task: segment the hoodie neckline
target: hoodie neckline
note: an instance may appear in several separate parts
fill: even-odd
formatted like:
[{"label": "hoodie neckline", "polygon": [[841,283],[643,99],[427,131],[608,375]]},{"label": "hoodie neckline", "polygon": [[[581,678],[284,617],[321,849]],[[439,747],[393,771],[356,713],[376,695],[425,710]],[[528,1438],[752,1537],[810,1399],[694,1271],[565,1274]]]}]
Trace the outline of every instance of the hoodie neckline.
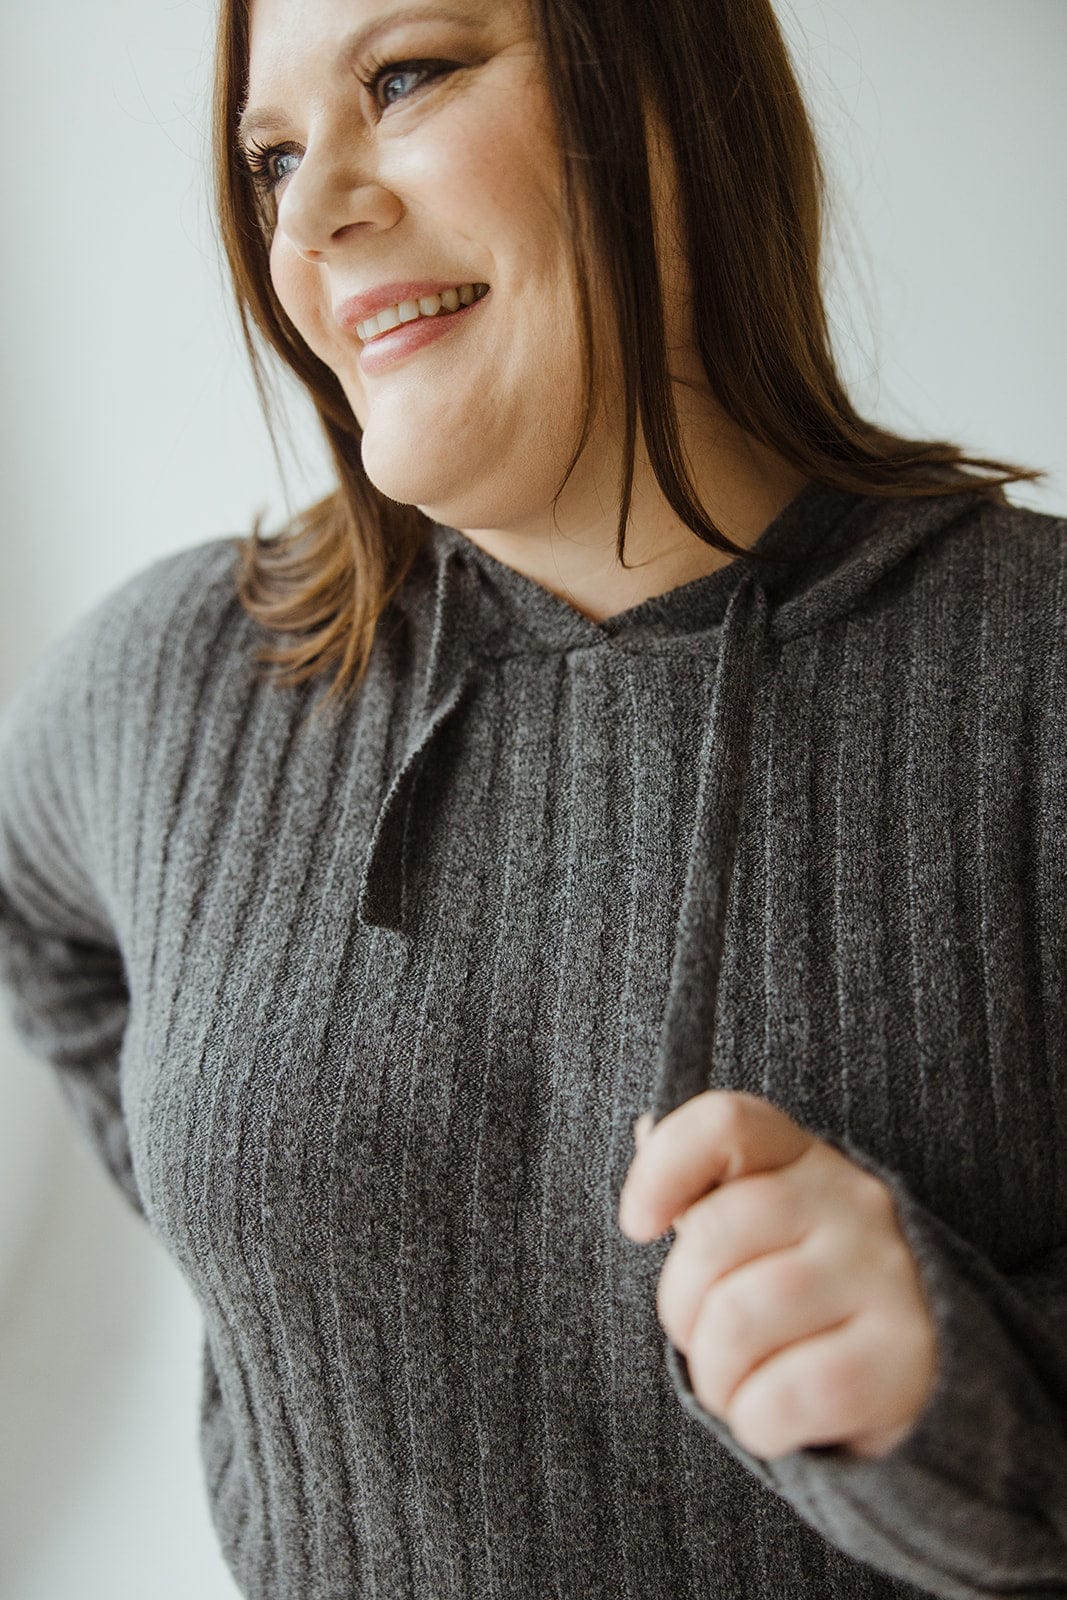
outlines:
[{"label": "hoodie neckline", "polygon": [[892,498],[858,494],[812,479],[767,526],[751,549],[769,559],[759,565],[744,558],[597,623],[563,599],[480,549],[458,531],[437,523],[393,602],[405,613],[420,667],[407,746],[382,801],[366,857],[358,903],[361,922],[412,938],[418,929],[420,861],[426,835],[436,824],[435,796],[441,759],[488,661],[597,648],[638,654],[655,637],[696,635],[719,625],[705,734],[697,760],[697,813],[677,932],[668,1006],[662,1030],[652,1110],[655,1122],[705,1084],[716,1021],[718,983],[733,857],[744,811],[750,740],[765,693],[772,692],[782,644],[852,616],[873,589],[915,551],[972,519],[980,494]]},{"label": "hoodie neckline", "polygon": [[596,622],[561,596],[491,554],[458,530],[436,522],[431,529],[428,553],[435,566],[456,559],[471,572],[479,599],[479,654],[495,657],[553,650],[569,651],[615,644],[624,649],[644,643],[701,634],[721,627],[731,595],[750,571],[771,593],[778,591],[793,570],[810,563],[824,538],[871,498],[811,479],[764,529],[750,550],[774,566],[738,557],[713,572],[688,581]]}]

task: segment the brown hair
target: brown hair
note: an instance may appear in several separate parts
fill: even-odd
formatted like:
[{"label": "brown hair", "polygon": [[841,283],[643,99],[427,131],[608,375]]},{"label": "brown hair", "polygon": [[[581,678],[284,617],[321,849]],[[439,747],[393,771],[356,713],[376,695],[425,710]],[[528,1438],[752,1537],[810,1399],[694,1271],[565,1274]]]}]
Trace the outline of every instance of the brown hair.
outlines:
[{"label": "brown hair", "polygon": [[[677,204],[688,263],[699,263],[693,309],[696,340],[712,395],[730,419],[811,479],[884,498],[977,493],[1005,505],[1004,484],[1047,477],[1047,472],[966,454],[954,443],[903,438],[858,416],[847,396],[832,354],[821,280],[828,185],[814,130],[770,0],[527,0],[542,54],[564,154],[563,191],[584,335],[585,420],[577,447],[555,497],[559,498],[585,446],[593,413],[597,372],[589,284],[609,284],[623,365],[628,433],[616,548],[621,562],[632,494],[637,406],[660,489],[679,518],[707,545],[739,557],[746,554],[706,517],[685,471],[667,362],[644,109],[649,107],[666,130],[678,177]],[[276,299],[269,272],[270,217],[237,149],[236,128],[247,87],[249,20],[247,0],[220,0],[212,120],[217,220],[260,403],[278,454],[254,329],[310,394],[336,468],[339,487],[298,514],[281,534],[263,540],[258,513],[242,551],[238,586],[242,606],[261,625],[290,639],[261,649],[257,661],[280,668],[270,676],[291,686],[335,668],[328,699],[351,696],[364,676],[380,615],[406,577],[432,524],[421,510],[389,500],[369,481],[361,461],[361,430],[336,376],[307,346]]]}]

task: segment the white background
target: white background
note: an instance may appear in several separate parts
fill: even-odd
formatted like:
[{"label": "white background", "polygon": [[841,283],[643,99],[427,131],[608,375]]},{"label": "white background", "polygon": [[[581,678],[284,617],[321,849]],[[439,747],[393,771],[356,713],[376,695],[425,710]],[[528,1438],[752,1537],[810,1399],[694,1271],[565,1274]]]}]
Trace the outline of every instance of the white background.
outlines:
[{"label": "white background", "polygon": [[[219,534],[243,531],[262,505],[270,528],[330,485],[309,410],[291,384],[287,499],[247,374],[210,221],[207,176],[208,101],[214,6],[206,0],[4,0],[3,88],[5,179],[2,231],[3,583],[0,598],[0,704],[29,667],[90,604],[156,557]],[[1056,0],[783,0],[779,11],[796,53],[834,184],[837,254],[831,300],[836,347],[859,410],[910,435],[963,442],[973,451],[1051,469],[1045,486],[1009,490],[1015,501],[1067,516],[1067,96],[1067,3]],[[182,1278],[79,1141],[45,1065],[26,1056],[0,1013],[0,1419],[0,1595],[3,1600],[215,1600],[234,1595],[208,1520],[196,1444],[200,1320]]]}]

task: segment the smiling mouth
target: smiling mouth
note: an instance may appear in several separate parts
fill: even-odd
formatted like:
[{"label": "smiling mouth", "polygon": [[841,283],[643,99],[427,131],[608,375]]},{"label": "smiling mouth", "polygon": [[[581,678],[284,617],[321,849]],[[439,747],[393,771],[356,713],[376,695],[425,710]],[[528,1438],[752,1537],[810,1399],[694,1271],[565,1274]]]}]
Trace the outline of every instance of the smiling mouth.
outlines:
[{"label": "smiling mouth", "polygon": [[452,315],[483,299],[491,291],[488,284],[468,284],[416,301],[409,301],[386,309],[356,326],[356,333],[365,347],[404,326],[421,321]]}]

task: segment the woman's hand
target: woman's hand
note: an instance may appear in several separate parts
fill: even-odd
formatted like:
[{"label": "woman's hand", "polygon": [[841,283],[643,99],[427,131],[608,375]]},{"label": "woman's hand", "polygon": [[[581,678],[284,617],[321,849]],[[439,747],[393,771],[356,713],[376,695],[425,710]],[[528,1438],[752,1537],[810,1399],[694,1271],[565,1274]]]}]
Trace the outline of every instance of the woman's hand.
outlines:
[{"label": "woman's hand", "polygon": [[634,1241],[649,1242],[673,1226],[676,1237],[658,1278],[657,1315],[669,1339],[685,1356],[692,1389],[703,1408],[723,1420],[747,1452],[768,1460],[811,1445],[840,1444],[862,1459],[884,1456],[905,1437],[926,1407],[937,1373],[936,1333],[916,1263],[898,1224],[890,1190],[882,1181],[803,1128],[770,1102],[745,1092],[707,1091],[678,1106],[648,1134],[638,1118],[637,1149],[620,1197],[619,1226]]}]

